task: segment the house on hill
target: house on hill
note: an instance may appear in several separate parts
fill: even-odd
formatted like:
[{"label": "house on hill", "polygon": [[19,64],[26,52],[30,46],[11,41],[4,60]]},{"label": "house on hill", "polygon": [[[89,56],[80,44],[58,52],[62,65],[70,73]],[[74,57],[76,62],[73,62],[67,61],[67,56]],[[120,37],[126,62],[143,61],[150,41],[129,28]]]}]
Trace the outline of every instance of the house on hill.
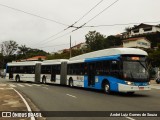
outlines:
[{"label": "house on hill", "polygon": [[[87,48],[87,44],[85,43],[80,43],[76,45],[71,47],[72,50],[79,50]],[[70,48],[68,49],[59,50],[57,53],[60,54],[70,52]]]},{"label": "house on hill", "polygon": [[149,33],[160,32],[160,26],[154,25],[150,25],[141,23],[141,24],[132,28],[130,32],[130,35],[133,36],[141,34],[145,34]]},{"label": "house on hill", "polygon": [[136,38],[130,38],[123,40],[123,47],[128,48],[144,48],[148,49],[151,48],[151,42],[144,37],[140,37]]},{"label": "house on hill", "polygon": [[85,48],[87,48],[87,44],[85,43],[80,43],[72,47],[70,48],[72,49],[77,50]]},{"label": "house on hill", "polygon": [[141,35],[148,34],[152,34],[158,32],[160,32],[160,26],[158,25],[152,25],[146,24],[140,23],[142,24],[136,25],[133,27],[127,30],[126,32],[122,33],[122,37],[120,38],[128,38]]}]

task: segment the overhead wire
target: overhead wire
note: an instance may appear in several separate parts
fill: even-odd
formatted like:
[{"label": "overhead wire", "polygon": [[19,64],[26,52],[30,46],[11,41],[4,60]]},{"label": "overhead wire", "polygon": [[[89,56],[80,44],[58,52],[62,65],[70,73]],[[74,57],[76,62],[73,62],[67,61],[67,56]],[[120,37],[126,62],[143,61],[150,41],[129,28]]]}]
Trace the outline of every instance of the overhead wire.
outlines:
[{"label": "overhead wire", "polygon": [[[15,8],[5,5],[0,3],[0,6],[8,8],[16,11],[24,13],[29,15],[43,19],[49,21],[59,24],[65,26],[67,26],[67,28],[66,28],[51,36],[44,40],[47,40],[61,33],[71,27],[76,28],[76,27],[72,25],[73,26],[68,25],[64,23],[59,22],[55,20],[43,17],[29,12],[26,12],[26,11]],[[43,39],[42,41],[44,41]]]},{"label": "overhead wire", "polygon": [[94,26],[84,26],[87,24],[91,21],[97,17],[112,6],[120,0],[117,0],[108,6],[95,16],[80,26],[78,27],[73,26],[81,20],[87,15],[94,9],[102,2],[105,0],[102,0],[100,1],[94,6],[86,13],[79,19],[71,25],[68,25],[54,20],[39,16],[40,15],[36,15],[22,10],[15,8],[2,4],[0,4],[0,6],[6,7],[14,10],[28,14],[39,18],[54,22],[58,24],[60,24],[68,27],[51,36],[44,40],[43,41],[49,40],[51,38],[57,35],[58,35],[63,32],[70,28],[76,28],[70,32],[67,33],[54,39],[52,39],[52,41],[58,39],[67,35],[83,27],[96,27]]},{"label": "overhead wire", "polygon": [[[102,11],[92,18],[79,27],[78,27],[70,32],[63,35],[54,39],[50,40],[51,41],[58,39],[67,35],[73,32],[78,30],[79,29],[83,27],[92,20],[94,19],[108,9],[120,0],[117,0],[115,1],[104,9]],[[103,0],[99,1],[101,2]],[[49,41],[48,40],[48,42],[49,42]]]},{"label": "overhead wire", "polygon": [[100,1],[87,12],[80,18],[73,24],[71,25],[74,25],[84,18],[86,16],[94,9],[101,3],[105,0],[102,0]]},{"label": "overhead wire", "polygon": [[26,12],[26,11],[15,8],[2,4],[0,4],[0,6],[2,6],[10,9],[24,13],[29,15],[37,17],[42,19],[56,23],[64,26],[70,26],[64,23],[59,22],[55,20],[43,17],[29,12]]},{"label": "overhead wire", "polygon": [[143,24],[152,23],[160,23],[160,21],[155,21],[157,22],[148,22],[134,23],[123,23],[115,24],[101,25],[97,25],[93,26],[95,25],[87,26],[83,26],[86,27],[106,27],[115,26],[119,26],[130,25],[135,24],[133,25],[138,24],[145,23]]},{"label": "overhead wire", "polygon": [[107,10],[119,1],[120,0],[117,0],[115,1],[104,9],[99,13],[95,16],[86,22],[85,24],[87,24],[97,17],[101,14]]},{"label": "overhead wire", "polygon": [[120,0],[117,0],[115,1],[104,9],[96,15],[90,19],[82,25],[79,27],[73,30],[73,32],[81,28],[82,28],[87,24],[97,17],[105,11],[107,10],[119,1]]},{"label": "overhead wire", "polygon": [[50,47],[54,47],[66,45],[69,45],[71,43],[68,43],[64,44],[60,44],[48,46],[40,47],[41,48]]},{"label": "overhead wire", "polygon": [[[66,28],[60,31],[53,35],[52,35],[49,37],[43,40],[42,41],[46,41],[53,37],[54,37],[67,30],[70,28],[76,28],[76,31],[78,29],[82,27],[84,25],[77,27],[73,26],[76,24],[86,16],[94,9],[101,3],[105,0],[101,0],[95,5],[87,12],[80,18],[75,22]],[[70,33],[74,32],[75,30],[71,30],[73,31],[68,33],[68,34],[62,35],[63,36],[67,35]],[[62,38],[60,37],[62,36],[58,37],[58,38]],[[54,38],[53,40],[55,40]],[[48,42],[49,42],[49,41],[48,40]],[[40,41],[40,42],[41,42],[41,41]]]}]

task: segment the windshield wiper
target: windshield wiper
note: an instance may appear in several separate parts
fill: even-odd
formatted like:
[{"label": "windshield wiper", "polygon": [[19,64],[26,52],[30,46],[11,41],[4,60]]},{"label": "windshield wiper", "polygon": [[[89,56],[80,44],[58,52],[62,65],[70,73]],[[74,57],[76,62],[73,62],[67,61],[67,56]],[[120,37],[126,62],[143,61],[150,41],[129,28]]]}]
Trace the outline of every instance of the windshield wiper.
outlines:
[{"label": "windshield wiper", "polygon": [[146,67],[143,65],[141,61],[138,61],[141,65],[144,69],[145,68],[146,71],[148,71]]}]

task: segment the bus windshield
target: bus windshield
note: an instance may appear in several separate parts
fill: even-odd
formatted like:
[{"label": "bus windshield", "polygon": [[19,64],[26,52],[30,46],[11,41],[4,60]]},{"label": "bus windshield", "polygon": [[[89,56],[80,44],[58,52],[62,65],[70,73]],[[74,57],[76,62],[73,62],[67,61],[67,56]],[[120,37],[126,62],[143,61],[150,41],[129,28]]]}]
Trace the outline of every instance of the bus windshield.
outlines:
[{"label": "bus windshield", "polygon": [[124,78],[129,81],[140,81],[138,82],[143,81],[143,82],[145,81],[149,81],[149,76],[147,68],[146,63],[145,61],[123,61],[123,70]]}]

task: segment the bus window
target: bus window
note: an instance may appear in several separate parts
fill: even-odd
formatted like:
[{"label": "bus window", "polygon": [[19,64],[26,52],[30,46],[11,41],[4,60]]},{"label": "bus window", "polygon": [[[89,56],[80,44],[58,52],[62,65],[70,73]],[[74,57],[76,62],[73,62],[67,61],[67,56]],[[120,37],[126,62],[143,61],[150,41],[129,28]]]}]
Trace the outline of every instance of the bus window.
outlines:
[{"label": "bus window", "polygon": [[103,75],[109,75],[110,73],[110,62],[108,61],[104,61],[103,64]]},{"label": "bus window", "polygon": [[103,75],[103,62],[96,62],[96,70],[95,68],[96,72],[96,75]]},{"label": "bus window", "polygon": [[29,74],[34,74],[35,72],[35,67],[33,66],[27,66],[26,69],[26,73]]},{"label": "bus window", "polygon": [[116,77],[120,76],[119,75],[119,62],[117,61],[111,61],[111,75],[115,76]]},{"label": "bus window", "polygon": [[41,73],[43,74],[47,74],[51,73],[51,66],[47,65],[43,66],[42,65]]}]

